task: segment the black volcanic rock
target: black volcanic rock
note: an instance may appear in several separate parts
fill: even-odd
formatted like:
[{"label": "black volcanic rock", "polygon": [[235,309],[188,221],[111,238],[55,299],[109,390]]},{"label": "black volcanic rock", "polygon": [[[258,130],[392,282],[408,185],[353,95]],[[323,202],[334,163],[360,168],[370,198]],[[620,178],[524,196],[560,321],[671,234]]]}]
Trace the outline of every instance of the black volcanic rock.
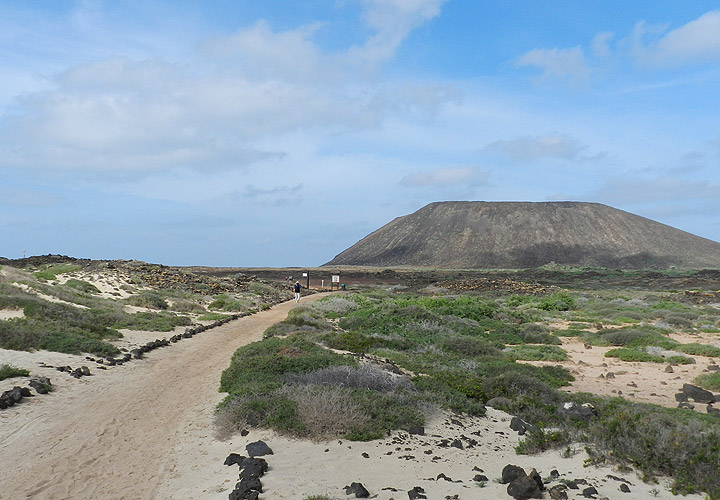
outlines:
[{"label": "black volcanic rock", "polygon": [[720,244],[637,215],[596,203],[570,202],[439,202],[430,204],[411,214],[396,219],[372,233],[338,255],[326,265],[405,266],[476,269],[483,268],[533,268],[552,263],[579,266],[598,266],[616,268],[678,267],[683,268],[720,268]]}]

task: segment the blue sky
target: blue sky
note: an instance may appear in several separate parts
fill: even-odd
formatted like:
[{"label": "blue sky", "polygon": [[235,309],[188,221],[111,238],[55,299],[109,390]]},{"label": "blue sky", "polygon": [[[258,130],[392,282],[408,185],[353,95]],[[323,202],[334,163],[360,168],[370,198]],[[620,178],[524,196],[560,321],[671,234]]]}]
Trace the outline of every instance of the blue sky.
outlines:
[{"label": "blue sky", "polygon": [[531,201],[577,200],[607,204],[720,242],[720,9],[715,1],[666,0],[582,2],[574,0],[477,1],[461,0],[85,1],[40,1],[0,0],[0,257],[54,253],[101,259],[135,259],[171,265],[256,266],[312,266],[321,264],[393,218],[442,200]]}]

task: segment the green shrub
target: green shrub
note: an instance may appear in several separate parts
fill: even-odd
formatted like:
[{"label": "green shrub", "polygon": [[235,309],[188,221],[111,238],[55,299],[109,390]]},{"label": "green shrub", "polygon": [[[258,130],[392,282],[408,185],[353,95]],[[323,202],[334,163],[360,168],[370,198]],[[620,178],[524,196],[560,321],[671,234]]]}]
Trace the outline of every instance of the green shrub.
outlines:
[{"label": "green shrub", "polygon": [[521,345],[506,348],[505,351],[510,359],[529,361],[564,361],[568,359],[567,352],[561,348],[553,345]]},{"label": "green shrub", "polygon": [[213,312],[208,312],[201,315],[196,318],[200,321],[217,321],[225,319],[229,317],[230,317],[230,315]]},{"label": "green shrub", "polygon": [[456,353],[465,357],[473,358],[479,356],[500,356],[501,352],[498,347],[483,339],[475,336],[456,336],[446,338],[441,341],[441,346],[445,351]]},{"label": "green shrub", "polygon": [[128,297],[125,301],[132,306],[163,310],[168,309],[168,305],[165,299],[155,292],[142,292],[139,294]]},{"label": "green shrub", "polygon": [[213,301],[209,304],[208,309],[209,309],[227,312],[237,312],[247,310],[250,304],[249,301],[245,299],[243,300],[237,299],[227,294],[223,294],[215,297]]},{"label": "green shrub", "polygon": [[58,274],[63,274],[73,272],[82,269],[82,266],[73,264],[55,264],[57,265],[52,265],[32,274],[37,278],[42,279],[48,281],[55,280]]},{"label": "green shrub", "polygon": [[101,292],[97,287],[90,283],[82,280],[72,278],[65,282],[65,286],[72,288],[82,293],[87,294],[96,294]]},{"label": "green shrub", "polygon": [[29,376],[30,372],[25,369],[18,368],[8,364],[2,364],[0,367],[0,381],[11,378]]},{"label": "green shrub", "polygon": [[684,353],[691,355],[710,357],[720,357],[720,348],[713,346],[704,344],[692,343],[687,344],[680,344],[673,348]]},{"label": "green shrub", "polygon": [[567,292],[556,292],[549,296],[542,299],[537,306],[540,309],[547,311],[567,311],[573,309],[575,306],[575,301]]},{"label": "green shrub", "polygon": [[698,376],[693,381],[699,386],[707,390],[714,391],[720,391],[720,373],[716,372],[711,373],[705,373]]},{"label": "green shrub", "polygon": [[612,357],[628,362],[651,362],[658,363],[673,362],[679,364],[692,364],[692,360],[683,356],[672,356],[666,357],[650,354],[644,351],[634,348],[619,348],[615,349],[612,349],[605,353],[605,357]]}]

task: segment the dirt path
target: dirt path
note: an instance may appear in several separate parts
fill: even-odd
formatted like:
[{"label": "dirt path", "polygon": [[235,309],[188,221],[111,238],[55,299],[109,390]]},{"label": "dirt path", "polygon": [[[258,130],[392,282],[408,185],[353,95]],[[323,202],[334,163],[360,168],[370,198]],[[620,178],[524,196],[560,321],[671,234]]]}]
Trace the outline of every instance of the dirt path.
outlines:
[{"label": "dirt path", "polygon": [[[231,355],[240,346],[261,339],[263,331],[269,326],[284,319],[296,302],[289,301],[266,311],[231,322],[164,349],[154,351],[141,360],[78,380],[73,386],[49,395],[32,399],[6,411],[0,426],[0,500],[32,499],[150,499],[167,495],[158,491],[177,470],[178,458],[174,451],[188,445],[187,430],[197,426],[198,415],[203,415],[203,426],[220,396],[217,391],[221,372],[228,366]],[[307,302],[321,298],[319,294],[302,299]]]}]

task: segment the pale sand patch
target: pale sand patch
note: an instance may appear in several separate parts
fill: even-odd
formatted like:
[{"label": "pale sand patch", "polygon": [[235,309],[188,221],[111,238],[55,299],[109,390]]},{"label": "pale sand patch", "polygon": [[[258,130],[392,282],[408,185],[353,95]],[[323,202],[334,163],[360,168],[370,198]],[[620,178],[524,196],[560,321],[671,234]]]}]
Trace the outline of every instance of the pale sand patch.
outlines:
[{"label": "pale sand patch", "polygon": [[[571,385],[562,389],[571,392],[586,392],[609,396],[621,396],[630,400],[661,405],[667,407],[676,407],[678,403],[673,396],[680,391],[685,383],[692,384],[695,377],[709,371],[708,367],[717,363],[715,359],[701,356],[690,356],[697,362],[693,364],[672,366],[672,372],[667,372],[668,363],[627,362],[605,357],[605,353],[614,347],[585,346],[583,342],[573,337],[562,337],[562,347],[569,354],[569,360],[561,362],[523,362],[537,366],[544,365],[561,366],[567,368],[575,378]],[[677,333],[670,336],[682,343],[696,342],[700,343],[702,339],[686,334]],[[703,338],[710,344],[717,343],[717,336]],[[696,410],[705,412],[705,405],[696,404]],[[614,378],[606,377],[611,372]]]},{"label": "pale sand patch", "polygon": [[[264,492],[261,498],[297,500],[313,495],[324,495],[339,499],[347,499],[343,488],[354,482],[362,483],[373,498],[384,500],[407,498],[407,491],[417,486],[422,487],[430,500],[455,495],[460,499],[487,498],[510,498],[506,492],[507,486],[498,483],[503,467],[509,464],[519,465],[529,472],[533,467],[549,482],[550,471],[557,470],[561,479],[571,480],[580,479],[587,480],[589,484],[580,486],[580,490],[569,490],[570,498],[582,498],[581,490],[592,484],[601,496],[610,499],[627,499],[629,494],[618,491],[621,483],[607,476],[621,477],[628,481],[633,499],[676,498],[668,491],[669,480],[661,478],[659,484],[645,484],[635,473],[622,473],[610,467],[584,467],[586,453],[578,448],[565,458],[559,450],[532,456],[517,455],[514,450],[520,438],[509,427],[510,415],[488,407],[487,416],[478,418],[454,415],[444,412],[435,415],[426,426],[424,436],[412,436],[404,432],[396,432],[386,439],[369,442],[353,442],[342,440],[315,442],[287,438],[270,431],[254,430],[245,437],[237,436],[225,442],[212,438],[212,412],[204,412],[186,432],[185,440],[175,448],[176,466],[161,487],[157,498],[164,500],[199,499],[226,500],[238,480],[238,466],[223,466],[224,459],[232,452],[246,455],[245,445],[263,439],[275,453],[264,457],[269,465],[269,470],[262,480]],[[439,445],[443,441],[457,439],[463,443],[463,449]],[[472,479],[480,473],[490,480],[482,486]],[[455,482],[438,479],[438,474],[443,474]],[[702,495],[688,495],[688,499],[700,499]],[[478,441],[469,447],[469,438]]]},{"label": "pale sand patch", "polygon": [[100,293],[95,295],[101,298],[112,299],[123,299],[133,295],[133,292],[128,290],[128,288],[139,291],[144,290],[149,288],[133,284],[129,275],[126,275],[117,271],[108,271],[101,272],[91,272],[77,271],[69,273],[65,273],[57,276],[57,282],[63,284],[72,279],[76,279],[88,282],[100,290]]},{"label": "pale sand patch", "polygon": [[17,318],[24,318],[25,316],[23,310],[3,309],[5,310],[0,310],[0,320],[7,320]]},{"label": "pale sand patch", "polygon": [[60,299],[54,296],[44,294],[38,291],[23,283],[11,283],[12,286],[15,286],[23,290],[28,293],[33,294],[45,300],[50,302],[63,304],[75,307],[77,308],[88,309],[88,307],[84,305],[70,302]]}]

